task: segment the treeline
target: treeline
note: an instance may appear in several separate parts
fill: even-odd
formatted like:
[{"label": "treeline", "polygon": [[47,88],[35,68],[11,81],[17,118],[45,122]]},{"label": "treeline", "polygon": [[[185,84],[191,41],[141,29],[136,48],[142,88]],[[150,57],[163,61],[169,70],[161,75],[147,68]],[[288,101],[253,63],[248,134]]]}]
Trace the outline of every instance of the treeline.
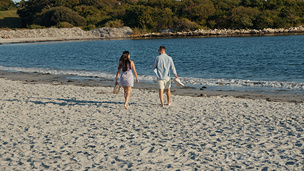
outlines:
[{"label": "treeline", "polygon": [[11,0],[0,0],[0,11],[4,11],[9,10],[17,8],[16,7],[15,3]]},{"label": "treeline", "polygon": [[200,28],[220,29],[224,28],[247,29],[276,28],[284,28],[298,26],[304,23],[304,0],[29,0],[27,1],[23,0],[19,3],[17,12],[21,19],[24,27],[50,27],[54,26],[59,27],[66,27],[79,26],[88,29],[105,26],[110,27],[117,27],[126,26],[152,31],[168,28],[178,30],[192,30]]}]

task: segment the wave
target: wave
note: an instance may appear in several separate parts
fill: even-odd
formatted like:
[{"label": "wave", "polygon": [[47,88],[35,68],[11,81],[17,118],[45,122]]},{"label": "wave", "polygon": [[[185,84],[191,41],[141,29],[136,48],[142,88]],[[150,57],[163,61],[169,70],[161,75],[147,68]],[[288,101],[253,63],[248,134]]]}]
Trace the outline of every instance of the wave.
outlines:
[{"label": "wave", "polygon": [[82,76],[89,77],[93,76],[98,77],[109,79],[109,78],[113,78],[113,74],[104,72],[96,71],[77,70],[66,70],[58,69],[40,68],[32,68],[14,67],[10,67],[0,66],[0,70],[7,71],[15,71],[20,72],[37,73],[47,74],[60,75],[69,75]]},{"label": "wave", "polygon": [[200,85],[219,86],[228,86],[247,87],[253,87],[272,88],[277,88],[283,90],[304,90],[304,83],[294,82],[274,81],[254,81],[250,80],[232,79],[213,79],[193,78],[185,78],[185,76],[182,80],[185,84]]},{"label": "wave", "polygon": [[[210,86],[224,86],[247,87],[253,87],[270,88],[274,88],[282,90],[295,90],[304,91],[304,83],[298,82],[271,81],[257,81],[237,79],[208,79],[202,78],[184,77],[180,77],[181,81],[187,86],[195,85]],[[58,75],[69,75],[87,77],[98,77],[103,78],[109,80],[114,80],[116,75],[112,73],[99,71],[74,70],[49,69],[47,68],[32,68],[14,67],[10,67],[0,66],[0,70],[7,71],[27,72],[30,73],[38,73]],[[156,77],[153,75],[139,75],[139,79],[144,82],[156,82]]]}]

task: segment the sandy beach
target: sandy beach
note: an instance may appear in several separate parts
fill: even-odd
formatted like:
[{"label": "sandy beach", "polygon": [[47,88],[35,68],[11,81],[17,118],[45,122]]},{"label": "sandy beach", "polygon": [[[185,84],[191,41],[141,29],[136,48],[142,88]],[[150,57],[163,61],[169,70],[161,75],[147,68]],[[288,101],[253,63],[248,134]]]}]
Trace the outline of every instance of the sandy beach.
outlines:
[{"label": "sandy beach", "polygon": [[2,72],[0,80],[1,91],[0,104],[0,170],[264,170],[303,170],[304,152],[303,148],[304,106],[300,99],[304,98],[299,95],[299,102],[292,101],[280,97],[278,101],[266,99],[259,95],[252,95],[251,98],[231,96],[224,93],[211,95],[189,94],[178,94],[184,89],[175,89],[172,96],[172,106],[163,108],[160,107],[157,88],[138,87],[132,90],[129,111],[123,108],[124,101],[122,89],[118,96],[112,93],[113,85],[80,84],[74,81],[62,81],[59,76],[32,74],[33,75],[9,74]]}]

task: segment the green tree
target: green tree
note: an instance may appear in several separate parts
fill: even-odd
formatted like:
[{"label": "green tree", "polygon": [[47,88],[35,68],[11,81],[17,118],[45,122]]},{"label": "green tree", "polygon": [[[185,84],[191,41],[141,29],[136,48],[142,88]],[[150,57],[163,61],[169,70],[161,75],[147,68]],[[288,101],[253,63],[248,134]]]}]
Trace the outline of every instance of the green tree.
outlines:
[{"label": "green tree", "polygon": [[155,14],[153,15],[157,16],[155,18],[155,22],[157,23],[156,28],[153,29],[168,28],[172,28],[174,24],[174,19],[172,10],[169,8],[165,8],[163,9],[155,9]]},{"label": "green tree", "polygon": [[257,8],[255,8],[239,6],[239,7],[233,9],[231,17],[232,27],[237,28],[243,28],[241,29],[250,28],[254,28],[254,23],[257,17],[259,16],[260,12]]},{"label": "green tree", "polygon": [[189,20],[185,18],[180,18],[182,19],[177,20],[175,24],[175,29],[179,30],[180,31],[189,31],[198,29],[199,25],[196,23]]},{"label": "green tree", "polygon": [[74,26],[85,26],[86,24],[86,20],[75,12],[70,9],[66,7],[55,7],[50,9],[49,9],[37,15],[37,18],[36,23],[40,25],[48,27],[53,26],[55,26],[62,22],[66,22],[71,24]]},{"label": "green tree", "polygon": [[213,5],[212,1],[206,0],[199,0],[192,9],[190,17],[192,18],[189,18],[193,21],[195,21],[199,24],[204,26],[205,24],[206,26],[206,20],[215,13],[215,9]]},{"label": "green tree", "polygon": [[113,8],[118,5],[122,5],[120,4],[122,3],[117,0],[82,0],[82,4],[90,6],[94,6],[98,8]]},{"label": "green tree", "polygon": [[138,5],[150,6],[150,7],[162,9],[167,8],[171,8],[178,2],[175,0],[140,0],[138,3]]},{"label": "green tree", "polygon": [[74,9],[79,15],[83,17],[87,20],[87,24],[91,24],[95,25],[99,23],[100,21],[105,19],[109,17],[106,17],[107,14],[103,12],[102,12],[95,7],[93,6],[81,5],[79,6],[74,7]]},{"label": "green tree", "polygon": [[242,0],[240,4],[241,6],[248,7],[254,7],[263,8],[263,3],[264,5],[265,0]]},{"label": "green tree", "polygon": [[268,0],[266,1],[265,1],[264,5],[266,9],[272,10],[276,10],[283,6],[284,2],[284,0]]},{"label": "green tree", "polygon": [[256,24],[256,28],[260,29],[267,28],[274,28],[275,26],[276,21],[280,20],[279,16],[278,18],[279,13],[278,11],[272,10],[265,10],[263,11],[262,11],[261,15],[257,17]]},{"label": "green tree", "polygon": [[229,28],[230,26],[230,20],[228,15],[230,14],[225,11],[218,9],[217,9],[213,15],[209,17],[209,19],[207,25],[208,27],[213,28]]},{"label": "green tree", "polygon": [[126,14],[124,18],[124,23],[129,26],[133,27],[146,28],[153,28],[154,24],[153,17],[154,9],[151,7],[147,7],[143,5],[136,5],[132,6],[126,10]]},{"label": "green tree", "polygon": [[55,2],[55,6],[62,6],[71,8],[71,9],[80,4],[79,0],[56,0]]},{"label": "green tree", "polygon": [[300,1],[299,3],[298,1],[299,10],[298,8],[299,14],[299,15],[302,25],[304,22],[304,1]]},{"label": "green tree", "polygon": [[0,11],[4,11],[9,10],[15,8],[16,8],[16,7],[13,1],[11,0],[0,0]]},{"label": "green tree", "polygon": [[295,9],[291,7],[285,6],[280,10],[280,12],[279,16],[283,19],[285,20],[283,21],[287,23],[283,25],[285,26],[281,26],[284,27],[289,27],[297,25],[300,23],[300,19],[297,15],[297,13]]},{"label": "green tree", "polygon": [[238,6],[240,4],[241,0],[213,0],[214,8],[215,6],[215,11],[213,15],[209,17],[208,26],[211,28],[231,28],[231,23],[230,18],[231,14],[231,10]]},{"label": "green tree", "polygon": [[218,9],[226,11],[232,10],[231,9],[236,7],[239,6],[240,2],[241,4],[241,0],[212,0],[213,3],[215,8]]},{"label": "green tree", "polygon": [[[123,24],[134,28],[156,30],[162,28],[170,28],[175,27],[185,29],[192,29],[197,27],[222,28],[257,28],[274,27],[272,28],[297,26],[304,23],[304,0],[184,0],[180,1],[176,0],[22,0],[19,5],[18,14],[22,20],[23,26],[35,24],[39,21],[41,23],[42,13],[59,6],[68,8],[76,12],[85,19],[87,24],[86,28],[92,28],[102,26],[106,24],[111,26]],[[12,0],[0,0],[0,3],[9,2]],[[67,22],[60,25],[67,26]]]},{"label": "green tree", "polygon": [[28,1],[22,0],[19,7],[17,11],[17,13],[21,18],[22,24],[25,28],[26,25],[32,25],[35,19],[35,15],[38,13],[42,12],[43,9],[49,9],[56,5],[56,4],[55,0],[30,0]]}]

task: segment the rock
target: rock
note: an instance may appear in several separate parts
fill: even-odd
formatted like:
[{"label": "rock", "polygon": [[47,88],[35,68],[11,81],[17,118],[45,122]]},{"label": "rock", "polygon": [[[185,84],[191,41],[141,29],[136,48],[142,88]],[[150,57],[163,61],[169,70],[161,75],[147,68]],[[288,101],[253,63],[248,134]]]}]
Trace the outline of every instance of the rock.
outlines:
[{"label": "rock", "polygon": [[90,32],[85,31],[80,28],[76,27],[72,28],[59,28],[61,29],[55,28],[42,29],[18,30],[0,30],[0,35],[5,34],[10,35],[11,38],[34,38],[53,37],[62,37],[66,38],[84,36],[92,36]]},{"label": "rock", "polygon": [[95,29],[91,31],[85,31],[80,28],[76,27],[72,28],[54,28],[40,29],[36,29],[4,30],[0,30],[0,36],[4,35],[8,35],[11,39],[18,38],[52,38],[65,39],[69,39],[94,38],[122,38],[129,37],[131,36],[133,32],[131,28],[127,27],[117,28],[108,28],[106,27]]},{"label": "rock", "polygon": [[204,86],[199,89],[202,90],[203,90],[207,88],[208,87]]},{"label": "rock", "polygon": [[93,36],[107,38],[124,38],[129,37],[131,36],[133,32],[131,28],[127,27],[118,28],[114,28],[102,27],[104,28],[100,28],[92,30],[91,33]]},{"label": "rock", "polygon": [[163,33],[173,33],[175,31],[172,29],[166,28],[168,29],[162,29],[158,30],[158,32]]}]

